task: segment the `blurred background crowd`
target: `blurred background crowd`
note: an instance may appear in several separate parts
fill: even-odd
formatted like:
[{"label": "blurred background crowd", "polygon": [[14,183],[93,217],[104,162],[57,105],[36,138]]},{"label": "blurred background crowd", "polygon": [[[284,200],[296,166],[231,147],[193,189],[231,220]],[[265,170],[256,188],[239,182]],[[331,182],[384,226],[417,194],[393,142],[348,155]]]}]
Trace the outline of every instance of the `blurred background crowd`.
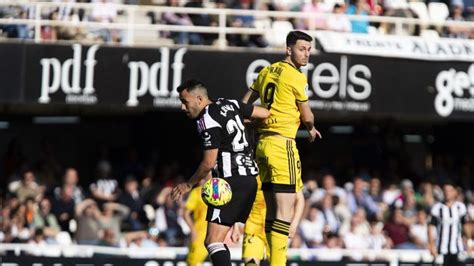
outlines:
[{"label": "blurred background crowd", "polygon": [[[245,15],[227,16],[226,27],[256,28],[270,31],[274,30],[272,34],[257,35],[231,34],[227,35],[227,41],[230,46],[255,47],[282,46],[281,40],[272,35],[279,32],[285,33],[293,29],[308,30],[323,30],[372,34],[420,35],[434,38],[443,37],[469,39],[474,39],[474,27],[456,25],[442,26],[425,26],[413,24],[405,24],[399,28],[392,23],[371,22],[367,19],[352,20],[343,14],[358,15],[363,17],[376,16],[418,18],[424,21],[431,20],[440,23],[447,21],[474,21],[474,0],[287,0],[283,1],[269,0],[131,0],[51,0],[61,4],[59,8],[42,10],[41,15],[42,19],[75,22],[84,21],[106,23],[128,23],[128,13],[112,4],[124,4],[180,7],[254,10],[287,11],[317,14],[311,18],[292,18]],[[60,26],[43,26],[41,30],[41,39],[50,41],[63,40],[74,40],[116,43],[125,43],[127,35],[119,30],[103,29],[88,29],[77,26]],[[155,24],[193,26],[218,26],[219,19],[217,15],[178,13],[171,11],[156,12],[152,10],[134,14],[134,23],[151,25]],[[163,44],[173,44],[212,45],[217,38],[217,34],[189,32],[170,32],[163,30],[155,35]],[[0,18],[12,18],[35,19],[35,9],[30,5],[0,5]],[[7,38],[34,39],[34,26],[23,25],[0,25],[1,36]],[[93,3],[92,8],[78,8],[71,5],[75,3]],[[142,36],[148,40],[151,36]],[[140,35],[151,35],[148,32]]]},{"label": "blurred background crowd", "polygon": [[[103,155],[94,168],[93,175],[85,175],[73,167],[62,165],[53,151],[60,148],[47,145],[38,158],[24,155],[19,146],[13,142],[2,158],[2,177],[6,182],[2,189],[0,221],[0,243],[34,243],[40,245],[56,244],[67,245],[71,243],[120,247],[134,247],[185,246],[190,239],[190,230],[183,218],[185,201],[173,202],[169,196],[172,186],[188,177],[194,167],[184,160],[178,161],[178,157],[159,163],[150,164],[140,160],[136,150],[130,148],[125,160],[117,160]],[[427,228],[429,220],[430,208],[435,202],[444,200],[441,185],[446,179],[458,183],[459,200],[467,204],[469,217],[474,220],[474,195],[472,191],[472,161],[466,159],[458,165],[454,156],[441,156],[434,159],[432,168],[422,177],[401,170],[405,165],[392,158],[390,167],[383,171],[367,166],[354,168],[358,164],[355,160],[348,164],[353,167],[351,171],[330,171],[331,168],[312,162],[312,155],[306,151],[307,144],[302,147],[303,174],[305,183],[304,192],[306,203],[304,215],[296,234],[291,243],[292,248],[405,249],[427,249]],[[201,149],[192,147],[185,157],[199,156]],[[176,150],[176,154],[184,155],[182,150]],[[366,153],[371,153],[370,149],[364,149]],[[357,156],[362,159],[364,155]]]}]

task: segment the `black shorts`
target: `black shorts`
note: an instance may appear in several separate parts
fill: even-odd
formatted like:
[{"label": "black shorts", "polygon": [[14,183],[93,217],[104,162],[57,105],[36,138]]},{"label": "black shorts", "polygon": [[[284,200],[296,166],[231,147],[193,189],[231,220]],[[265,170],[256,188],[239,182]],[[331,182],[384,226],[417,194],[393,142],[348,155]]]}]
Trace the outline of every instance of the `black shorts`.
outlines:
[{"label": "black shorts", "polygon": [[464,263],[459,261],[458,256],[457,254],[447,254],[442,256],[445,258],[443,258],[444,262],[443,261],[443,266],[462,266],[467,265]]},{"label": "black shorts", "polygon": [[230,226],[237,222],[245,223],[250,213],[255,199],[257,188],[256,176],[233,176],[225,179],[231,187],[232,191],[232,198],[230,202],[225,205],[220,207],[208,206],[206,221],[223,225]]}]

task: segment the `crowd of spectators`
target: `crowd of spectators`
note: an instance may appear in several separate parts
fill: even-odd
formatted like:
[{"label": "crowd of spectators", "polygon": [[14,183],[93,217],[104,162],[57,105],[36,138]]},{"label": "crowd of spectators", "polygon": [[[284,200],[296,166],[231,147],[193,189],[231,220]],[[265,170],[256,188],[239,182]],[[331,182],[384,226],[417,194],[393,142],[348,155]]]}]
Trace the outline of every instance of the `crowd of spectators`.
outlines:
[{"label": "crowd of spectators", "polygon": [[[117,247],[142,247],[185,246],[190,238],[190,230],[183,218],[185,199],[174,203],[169,196],[172,186],[184,179],[180,171],[183,167],[177,163],[164,166],[160,169],[146,169],[136,167],[123,178],[114,177],[114,170],[110,161],[103,159],[97,164],[94,180],[85,182],[81,178],[81,174],[73,167],[65,168],[61,175],[48,181],[40,180],[45,172],[23,166],[17,169],[7,167],[16,159],[11,154],[3,160],[3,169],[11,169],[10,174],[4,177],[8,182],[1,198],[2,202],[0,217],[0,243],[29,243],[41,245],[54,244],[66,245],[76,243],[82,245],[95,245]],[[311,165],[306,164],[304,193],[306,201],[304,215],[296,234],[290,244],[292,248],[403,249],[427,249],[427,231],[431,207],[435,202],[444,200],[440,183],[429,179],[414,184],[410,179],[382,178],[375,174],[359,173],[343,183],[332,172],[311,170]],[[474,220],[474,195],[469,187],[459,187],[459,200],[467,204],[469,217]],[[468,164],[462,169],[469,176],[472,170]]]},{"label": "crowd of spectators", "polygon": [[[50,10],[44,7],[42,11],[42,19],[77,22],[84,21],[107,23],[120,21],[126,23],[129,15],[126,11],[118,9],[112,4],[141,4],[198,8],[203,7],[251,10],[262,10],[291,11],[316,14],[311,18],[284,18],[247,15],[227,16],[226,26],[230,27],[245,28],[252,27],[268,30],[265,35],[227,34],[227,41],[230,46],[261,47],[282,45],[278,32],[294,29],[309,30],[326,30],[344,32],[383,34],[423,35],[424,30],[442,37],[469,39],[474,38],[474,27],[454,25],[445,27],[405,25],[401,27],[385,23],[372,23],[364,19],[351,20],[343,14],[366,16],[385,16],[430,19],[438,21],[474,21],[474,0],[327,0],[295,0],[291,1],[257,0],[172,0],[154,1],[110,0],[52,0],[61,4],[59,8]],[[41,38],[46,41],[65,40],[79,40],[115,43],[126,42],[127,35],[123,31],[107,29],[89,29],[73,24],[73,26],[43,26],[41,30]],[[216,15],[179,13],[172,10],[158,13],[151,10],[145,13],[135,14],[137,23],[191,26],[217,26],[220,18]],[[180,31],[171,32],[164,30],[157,34],[160,38],[169,40],[176,44],[209,45],[214,44],[218,34]],[[34,19],[35,13],[33,6],[26,4],[22,5],[8,5],[0,6],[0,18],[11,18]],[[0,25],[2,36],[7,37],[25,39],[35,38],[33,25]],[[74,2],[94,4],[91,8],[72,8]]]}]

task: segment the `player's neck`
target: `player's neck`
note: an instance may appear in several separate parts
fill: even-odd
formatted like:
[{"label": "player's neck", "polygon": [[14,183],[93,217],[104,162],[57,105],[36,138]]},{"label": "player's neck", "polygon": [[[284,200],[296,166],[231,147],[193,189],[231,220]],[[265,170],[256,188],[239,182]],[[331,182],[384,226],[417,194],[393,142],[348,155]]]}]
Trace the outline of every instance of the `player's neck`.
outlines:
[{"label": "player's neck", "polygon": [[298,69],[302,66],[300,66],[292,61],[291,59],[292,58],[288,56],[283,60],[288,63],[297,69]]},{"label": "player's neck", "polygon": [[444,204],[449,207],[450,207],[454,204],[455,200],[451,200],[449,201],[445,201]]}]

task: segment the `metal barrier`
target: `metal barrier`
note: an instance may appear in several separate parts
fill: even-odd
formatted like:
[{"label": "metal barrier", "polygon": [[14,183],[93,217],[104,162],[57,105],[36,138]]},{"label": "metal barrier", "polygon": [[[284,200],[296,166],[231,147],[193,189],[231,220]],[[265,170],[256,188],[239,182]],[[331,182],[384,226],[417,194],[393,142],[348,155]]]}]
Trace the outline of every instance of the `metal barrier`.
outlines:
[{"label": "metal barrier", "polygon": [[[231,34],[238,34],[261,35],[267,33],[270,29],[250,27],[230,27],[226,25],[227,19],[231,16],[245,15],[246,16],[253,16],[258,19],[265,18],[265,19],[272,18],[303,19],[318,18],[326,19],[335,15],[328,13],[313,13],[293,12],[250,10],[203,8],[193,8],[158,6],[128,5],[113,4],[114,8],[123,12],[123,19],[117,22],[109,22],[109,23],[86,21],[72,21],[50,20],[43,18],[44,12],[49,12],[57,8],[63,8],[82,9],[89,11],[94,8],[94,3],[90,4],[86,3],[69,3],[18,1],[11,3],[11,1],[0,1],[0,6],[21,6],[33,11],[32,19],[6,18],[0,18],[0,25],[5,24],[16,24],[27,25],[34,28],[34,42],[41,42],[41,26],[56,26],[95,29],[112,29],[125,31],[126,40],[123,44],[130,45],[134,45],[134,36],[137,31],[143,30],[153,34],[157,31],[187,32],[202,33],[213,33],[218,35],[216,46],[222,49],[227,47],[226,35]],[[193,26],[158,24],[145,23],[136,17],[150,11],[157,13],[169,12],[191,14],[204,14],[217,17],[218,26]],[[377,16],[345,15],[352,21],[368,21],[372,23],[382,23],[395,25],[395,32],[400,33],[405,25],[418,25],[424,28],[431,26],[439,27],[448,26],[462,26],[467,28],[474,29],[474,22],[444,21],[397,17]],[[306,31],[313,35],[316,31],[316,29]]]}]

